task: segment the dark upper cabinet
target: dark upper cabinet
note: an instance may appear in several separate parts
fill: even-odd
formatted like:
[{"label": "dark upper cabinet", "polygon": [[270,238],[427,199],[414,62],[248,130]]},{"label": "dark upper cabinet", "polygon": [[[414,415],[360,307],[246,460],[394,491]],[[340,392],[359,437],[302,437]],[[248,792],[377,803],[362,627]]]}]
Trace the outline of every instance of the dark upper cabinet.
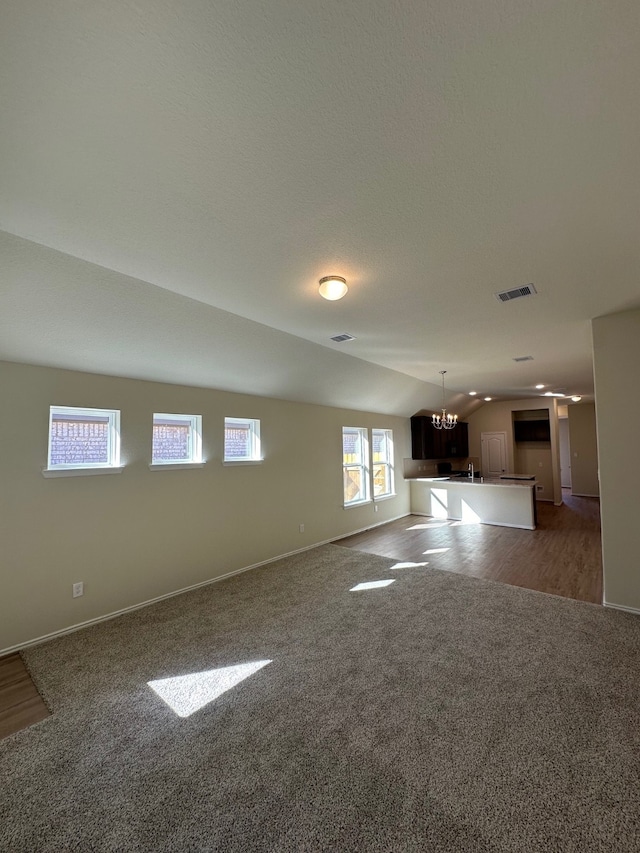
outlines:
[{"label": "dark upper cabinet", "polygon": [[468,423],[461,422],[452,430],[438,430],[433,427],[431,416],[413,416],[411,420],[412,459],[439,459],[468,457]]},{"label": "dark upper cabinet", "polygon": [[441,430],[436,430],[432,425],[432,419],[427,416],[413,416],[411,420],[412,454],[412,459],[434,459],[443,458],[442,451],[442,443]]},{"label": "dark upper cabinet", "polygon": [[454,429],[446,432],[445,437],[445,458],[465,458],[469,456],[468,435],[468,423],[460,421]]}]

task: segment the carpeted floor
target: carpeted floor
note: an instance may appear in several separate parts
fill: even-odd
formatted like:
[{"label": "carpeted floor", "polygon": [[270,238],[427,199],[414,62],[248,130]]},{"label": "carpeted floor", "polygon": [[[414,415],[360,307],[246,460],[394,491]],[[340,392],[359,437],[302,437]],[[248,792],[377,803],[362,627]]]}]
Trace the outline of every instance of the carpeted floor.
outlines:
[{"label": "carpeted floor", "polygon": [[[394,561],[329,544],[28,650],[24,657],[54,716],[0,742],[0,850],[12,853],[58,851],[465,851],[476,853],[500,851],[640,851],[640,619],[620,612],[424,567],[394,568]],[[189,716],[180,717],[147,683],[256,661],[262,668]],[[184,702],[203,702],[215,676],[207,675],[204,687],[191,684]],[[357,583],[396,579],[390,586],[351,592]]]}]

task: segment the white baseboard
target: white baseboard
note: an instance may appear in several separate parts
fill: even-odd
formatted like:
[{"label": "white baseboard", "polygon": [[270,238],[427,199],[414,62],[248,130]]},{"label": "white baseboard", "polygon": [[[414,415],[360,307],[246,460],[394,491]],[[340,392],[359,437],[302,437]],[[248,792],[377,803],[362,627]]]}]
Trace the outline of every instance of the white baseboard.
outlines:
[{"label": "white baseboard", "polygon": [[148,606],[202,587],[210,585],[236,575],[296,554],[301,553],[346,537],[360,533],[405,517],[412,513],[406,513],[359,529],[352,532],[338,535],[295,550],[274,556],[267,559],[224,574],[141,602],[67,627],[0,650],[0,657],[59,637]]},{"label": "white baseboard", "polygon": [[603,601],[603,606],[610,608],[619,610],[630,613],[636,615],[640,615],[640,609],[633,608],[605,601]]}]

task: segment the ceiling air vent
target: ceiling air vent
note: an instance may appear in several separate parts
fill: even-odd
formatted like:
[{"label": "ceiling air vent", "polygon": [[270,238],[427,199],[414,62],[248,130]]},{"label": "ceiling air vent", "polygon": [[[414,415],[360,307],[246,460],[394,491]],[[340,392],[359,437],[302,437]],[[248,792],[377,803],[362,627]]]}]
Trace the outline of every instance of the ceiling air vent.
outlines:
[{"label": "ceiling air vent", "polygon": [[495,296],[501,302],[505,302],[524,297],[533,295],[537,293],[536,289],[532,283],[518,288],[496,293]]},{"label": "ceiling air vent", "polygon": [[355,336],[353,336],[345,333],[331,337],[332,341],[340,343],[355,340]]},{"label": "ceiling air vent", "polygon": [[512,360],[515,362],[523,362],[530,361],[534,360],[532,355],[528,355],[527,356],[515,357]]}]

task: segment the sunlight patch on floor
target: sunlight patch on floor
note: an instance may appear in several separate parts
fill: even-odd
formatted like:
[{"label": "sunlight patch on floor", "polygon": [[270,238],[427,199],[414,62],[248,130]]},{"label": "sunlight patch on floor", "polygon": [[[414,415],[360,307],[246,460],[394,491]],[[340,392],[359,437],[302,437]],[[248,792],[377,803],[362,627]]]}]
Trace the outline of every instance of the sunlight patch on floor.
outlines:
[{"label": "sunlight patch on floor", "polygon": [[148,686],[179,716],[184,718],[188,717],[271,662],[271,660],[262,660],[253,662],[147,682]]},{"label": "sunlight patch on floor", "polygon": [[427,562],[399,562],[390,567],[393,570],[398,569],[411,568],[424,567],[430,564]]},{"label": "sunlight patch on floor", "polygon": [[368,582],[363,582],[353,587],[348,591],[355,591],[370,590],[370,589],[386,587],[395,582],[395,579],[389,579],[385,580],[381,580]]},{"label": "sunlight patch on floor", "polygon": [[407,528],[407,531],[412,530],[428,530],[437,527],[448,526],[448,522],[443,521],[438,519],[428,522],[416,524],[411,527]]},{"label": "sunlight patch on floor", "polygon": [[450,549],[451,548],[437,548],[429,549],[422,553],[425,555],[429,555],[445,553],[449,551]]}]

